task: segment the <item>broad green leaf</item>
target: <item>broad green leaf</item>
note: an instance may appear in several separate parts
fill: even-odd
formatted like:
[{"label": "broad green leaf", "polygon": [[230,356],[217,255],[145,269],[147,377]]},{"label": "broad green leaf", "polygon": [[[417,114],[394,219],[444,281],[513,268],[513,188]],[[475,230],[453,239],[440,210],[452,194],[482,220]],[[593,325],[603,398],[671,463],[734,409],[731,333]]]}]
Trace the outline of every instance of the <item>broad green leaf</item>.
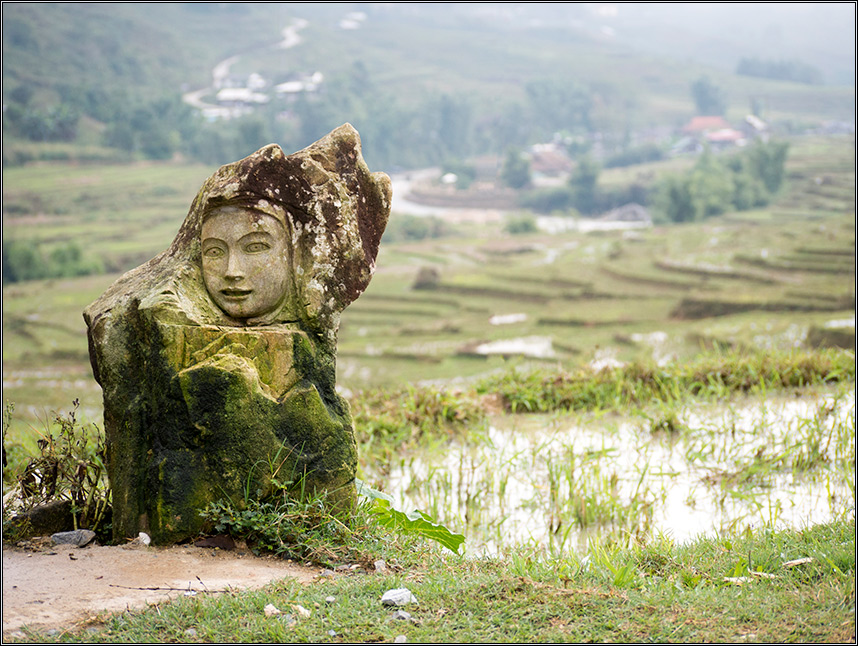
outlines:
[{"label": "broad green leaf", "polygon": [[358,494],[374,500],[373,506],[370,510],[384,527],[407,533],[414,533],[428,539],[435,541],[458,555],[459,550],[465,539],[464,535],[453,533],[443,525],[435,523],[434,519],[423,511],[417,510],[407,513],[397,510],[393,505],[393,500],[391,496],[370,487],[358,479],[356,482]]}]

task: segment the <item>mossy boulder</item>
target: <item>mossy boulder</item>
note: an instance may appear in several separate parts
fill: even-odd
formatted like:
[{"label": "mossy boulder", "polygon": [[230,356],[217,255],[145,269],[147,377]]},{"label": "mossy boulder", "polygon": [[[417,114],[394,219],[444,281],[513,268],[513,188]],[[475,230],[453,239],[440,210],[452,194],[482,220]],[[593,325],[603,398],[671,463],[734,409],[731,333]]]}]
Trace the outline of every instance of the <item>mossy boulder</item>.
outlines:
[{"label": "mossy boulder", "polygon": [[[199,512],[209,503],[226,497],[240,505],[249,498],[264,496],[274,476],[280,482],[300,483],[305,491],[323,491],[345,506],[353,499],[357,457],[349,405],[336,393],[336,337],[340,312],[363,292],[373,274],[378,245],[390,211],[391,183],[384,173],[370,173],[361,156],[359,135],[348,123],[306,149],[288,156],[272,144],[247,158],[221,168],[205,182],[169,250],[120,278],[85,311],[93,373],[104,392],[104,420],[108,446],[108,472],[112,489],[114,538],[120,540],[147,531],[157,545],[190,539],[204,528]],[[289,244],[289,251],[271,262],[287,262],[289,282],[283,300],[258,317],[236,318],[216,303],[203,269],[201,237],[204,223],[213,213],[228,214],[239,228],[250,213],[255,220],[267,218]],[[234,277],[236,288],[214,296],[242,300],[264,276],[250,276],[245,290],[242,276]],[[254,228],[249,254],[265,248]]]}]

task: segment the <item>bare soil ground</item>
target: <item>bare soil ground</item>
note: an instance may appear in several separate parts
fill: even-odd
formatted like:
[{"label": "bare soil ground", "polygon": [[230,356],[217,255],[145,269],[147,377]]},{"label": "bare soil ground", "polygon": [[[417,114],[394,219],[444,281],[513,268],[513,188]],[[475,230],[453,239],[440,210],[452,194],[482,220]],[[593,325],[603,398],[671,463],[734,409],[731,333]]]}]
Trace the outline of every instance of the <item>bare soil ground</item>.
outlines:
[{"label": "bare soil ground", "polygon": [[82,548],[61,545],[32,551],[4,546],[2,558],[3,620],[3,640],[26,636],[22,630],[25,626],[41,630],[73,628],[94,620],[99,614],[117,612],[164,601],[192,591],[259,588],[276,579],[294,577],[305,583],[310,582],[320,571],[276,558],[258,557],[247,551],[227,551],[189,546],[176,546],[167,548],[90,546]]}]

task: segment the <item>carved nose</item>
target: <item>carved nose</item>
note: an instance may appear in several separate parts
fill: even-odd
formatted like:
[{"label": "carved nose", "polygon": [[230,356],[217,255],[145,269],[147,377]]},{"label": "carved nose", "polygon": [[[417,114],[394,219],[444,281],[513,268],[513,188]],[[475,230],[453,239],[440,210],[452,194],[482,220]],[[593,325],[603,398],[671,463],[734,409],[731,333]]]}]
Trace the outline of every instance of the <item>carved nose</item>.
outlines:
[{"label": "carved nose", "polygon": [[228,280],[237,281],[243,279],[244,273],[236,254],[230,253],[225,274],[225,276]]}]

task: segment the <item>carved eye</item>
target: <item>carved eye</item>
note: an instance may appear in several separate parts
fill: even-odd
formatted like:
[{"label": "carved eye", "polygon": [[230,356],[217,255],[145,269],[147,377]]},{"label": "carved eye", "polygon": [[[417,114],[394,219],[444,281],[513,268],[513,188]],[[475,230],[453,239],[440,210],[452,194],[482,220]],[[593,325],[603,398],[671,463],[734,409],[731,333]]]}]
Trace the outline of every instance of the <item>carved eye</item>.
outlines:
[{"label": "carved eye", "polygon": [[218,247],[211,247],[204,251],[204,256],[207,258],[215,259],[223,257],[225,254],[224,250]]},{"label": "carved eye", "polygon": [[245,246],[245,251],[248,253],[258,253],[266,251],[271,248],[269,244],[265,242],[258,241],[256,242],[251,242]]}]

